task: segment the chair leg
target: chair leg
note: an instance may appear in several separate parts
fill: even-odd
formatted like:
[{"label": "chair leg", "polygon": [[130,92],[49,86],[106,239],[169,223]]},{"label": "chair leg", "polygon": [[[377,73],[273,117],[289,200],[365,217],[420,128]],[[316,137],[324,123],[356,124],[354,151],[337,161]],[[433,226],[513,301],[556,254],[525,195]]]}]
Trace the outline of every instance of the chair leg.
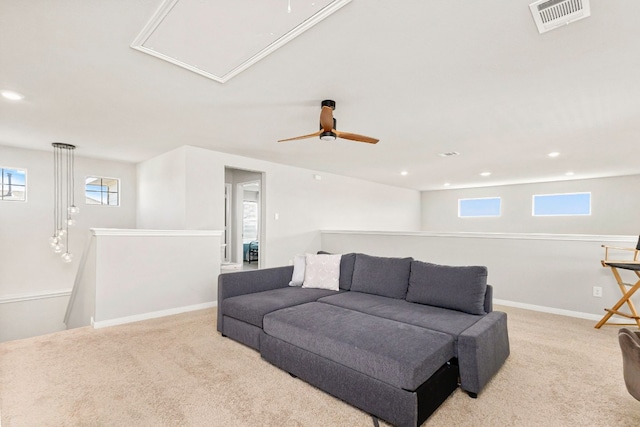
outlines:
[{"label": "chair leg", "polygon": [[[640,279],[628,290],[627,290],[625,285],[616,268],[610,267],[623,294],[622,298],[610,309],[605,309],[608,313],[596,324],[595,328],[598,329],[602,326],[615,314],[620,314],[617,310],[626,303],[629,307],[631,311],[632,315],[621,314],[625,317],[632,318],[640,329],[640,319],[633,303],[630,299],[637,290],[640,289]],[[635,271],[636,275],[640,278],[640,272]]]}]

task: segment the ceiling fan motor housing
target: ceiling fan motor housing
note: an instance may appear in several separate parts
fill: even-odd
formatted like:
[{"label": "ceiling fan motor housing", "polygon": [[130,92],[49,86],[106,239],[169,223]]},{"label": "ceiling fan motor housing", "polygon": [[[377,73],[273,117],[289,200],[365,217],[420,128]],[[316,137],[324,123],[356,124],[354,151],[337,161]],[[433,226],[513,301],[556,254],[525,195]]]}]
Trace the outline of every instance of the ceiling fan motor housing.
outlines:
[{"label": "ceiling fan motor housing", "polygon": [[335,110],[335,105],[336,105],[335,101],[331,100],[323,100],[321,104],[321,107],[327,106],[331,108],[333,110]]},{"label": "ceiling fan motor housing", "polygon": [[[332,129],[337,129],[337,122],[336,118],[333,118],[333,124]],[[323,128],[322,123],[319,123],[319,130],[323,130]]]}]

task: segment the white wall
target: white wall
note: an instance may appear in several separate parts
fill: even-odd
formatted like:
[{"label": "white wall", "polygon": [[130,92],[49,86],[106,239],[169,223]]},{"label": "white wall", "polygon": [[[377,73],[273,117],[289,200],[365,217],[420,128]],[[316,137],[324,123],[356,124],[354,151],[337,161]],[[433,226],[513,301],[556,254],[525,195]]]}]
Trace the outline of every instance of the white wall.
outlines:
[{"label": "white wall", "polygon": [[220,255],[221,231],[170,231],[93,229],[94,238],[89,248],[86,268],[77,284],[68,312],[68,327],[89,326],[93,320],[97,328],[214,306],[217,299],[217,278],[220,272]]},{"label": "white wall", "polygon": [[[0,145],[0,166],[27,169],[27,202],[0,202],[0,240],[3,250],[0,262],[0,341],[51,332],[62,329],[63,310],[58,313],[60,307],[65,306],[68,296],[60,296],[60,291],[71,291],[81,253],[90,227],[131,228],[135,226],[136,199],[136,166],[131,163],[108,161],[82,157],[82,146],[76,149],[75,201],[81,212],[77,217],[77,225],[71,229],[69,246],[74,256],[74,261],[68,265],[62,262],[59,254],[54,254],[50,249],[48,240],[53,233],[53,151],[28,150]],[[84,178],[89,175],[119,178],[121,185],[121,207],[86,205],[84,201]],[[42,321],[42,315],[46,312],[47,321]],[[58,295],[49,299],[50,294]],[[37,299],[29,299],[35,295]]]},{"label": "white wall", "polygon": [[[185,229],[187,221],[185,206],[187,191],[185,180],[186,176],[185,147],[180,147],[137,165],[137,228],[146,229]],[[201,183],[198,188],[204,187],[206,183]]]},{"label": "white wall", "polygon": [[5,297],[0,305],[0,342],[19,339],[56,332],[66,329],[63,320],[70,292],[62,292],[58,294],[47,292],[39,296],[31,294],[31,298],[26,299],[23,295],[17,297],[14,302]]},{"label": "white wall", "polygon": [[[595,323],[605,314],[604,308],[613,306],[622,295],[609,268],[602,267],[600,261],[604,256],[603,244],[621,247],[634,247],[637,240],[635,236],[552,235],[504,233],[391,233],[326,231],[322,233],[322,249],[336,253],[361,252],[381,256],[410,256],[418,260],[447,265],[482,265],[488,267],[488,281],[494,288],[494,298],[505,304],[592,319]],[[630,283],[637,281],[637,277],[628,271],[621,271],[622,277]],[[593,286],[602,287],[602,297],[593,297]],[[640,303],[640,294],[636,294],[634,300],[636,304]],[[628,257],[630,252],[614,254]],[[626,305],[620,310],[630,313]]]},{"label": "white wall", "polygon": [[[640,175],[630,176],[517,185],[455,190],[425,191],[421,194],[422,206],[422,221],[421,228],[426,231],[473,232],[558,233],[562,234],[635,235],[640,234],[640,199],[637,195],[640,185]],[[592,192],[592,216],[552,217],[532,217],[532,196],[536,194],[569,193],[576,192]],[[458,198],[479,198],[482,197],[502,197],[502,216],[494,218],[457,218]]]},{"label": "white wall", "polygon": [[[416,191],[378,184],[356,179],[289,166],[187,146],[178,150],[185,152],[185,182],[186,186],[185,215],[174,218],[156,217],[152,224],[153,228],[180,229],[180,228],[221,230],[224,225],[224,197],[225,167],[265,172],[264,192],[266,241],[261,243],[261,253],[267,256],[263,260],[262,267],[286,265],[296,253],[313,252],[321,248],[319,229],[391,230],[418,230],[420,225],[420,193]],[[156,165],[166,161],[162,156],[142,163],[139,168],[138,181],[140,197],[139,212],[139,226],[147,227],[152,223],[144,218],[165,205],[178,204],[159,195],[152,194],[158,180],[167,180],[161,176],[162,169]],[[175,161],[180,162],[180,156],[172,152]],[[313,179],[315,174],[322,175],[322,180]],[[277,212],[280,219],[274,219]]]}]

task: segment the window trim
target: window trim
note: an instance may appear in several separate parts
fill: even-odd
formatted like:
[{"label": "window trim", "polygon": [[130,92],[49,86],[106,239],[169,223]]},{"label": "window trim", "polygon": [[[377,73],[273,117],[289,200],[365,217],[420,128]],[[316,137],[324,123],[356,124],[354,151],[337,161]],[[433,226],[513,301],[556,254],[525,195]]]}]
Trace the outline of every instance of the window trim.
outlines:
[{"label": "window trim", "polygon": [[[121,199],[122,195],[121,182],[120,178],[111,177],[94,175],[85,175],[83,188],[84,204],[86,206],[104,206],[113,208],[121,206]],[[88,178],[95,178],[111,180],[116,180],[118,184],[118,188],[117,192],[118,198],[118,204],[115,205],[99,203],[87,203],[86,200],[87,196],[86,195],[87,191],[86,188],[87,184],[86,182]]]},{"label": "window trim", "polygon": [[[27,203],[28,199],[28,172],[27,168],[15,167],[4,166],[0,166],[0,170],[2,170],[2,175],[4,175],[4,170],[19,170],[24,171],[24,200],[7,200],[2,197],[1,196],[3,190],[1,183],[0,185],[0,202],[18,202]],[[2,179],[0,175],[0,184],[2,181]]]},{"label": "window trim", "polygon": [[[570,192],[568,193],[558,193],[540,194],[536,194],[532,195],[532,217],[558,217],[587,216],[592,216],[592,192]],[[553,214],[536,214],[536,197],[553,196],[579,195],[585,195],[585,194],[589,195],[589,209],[588,213],[575,213]]]},{"label": "window trim", "polygon": [[[464,198],[458,198],[458,218],[498,218],[502,216],[502,196],[493,196],[491,197]],[[499,211],[497,215],[462,215],[461,208],[462,202],[470,200],[499,200]]]}]

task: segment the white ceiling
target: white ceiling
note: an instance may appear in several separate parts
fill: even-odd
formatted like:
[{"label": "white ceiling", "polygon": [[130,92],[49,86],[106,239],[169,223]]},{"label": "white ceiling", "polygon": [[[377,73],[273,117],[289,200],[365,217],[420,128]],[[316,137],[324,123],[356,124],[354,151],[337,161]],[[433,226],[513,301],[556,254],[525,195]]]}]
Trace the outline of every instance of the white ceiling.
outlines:
[{"label": "white ceiling", "polygon": [[[49,150],[52,140],[78,145],[77,155],[139,162],[184,144],[421,190],[468,187],[633,174],[640,174],[640,145],[635,141],[640,130],[640,24],[640,2],[636,0],[591,0],[591,17],[541,35],[536,29],[528,5],[532,0],[403,0],[355,0],[227,82],[220,83],[135,50],[130,45],[161,4],[161,0],[0,0],[0,89],[10,89],[26,95],[24,101],[14,102],[0,98],[0,145]],[[336,100],[337,129],[380,138],[377,146],[342,140],[327,142],[314,139],[279,144],[276,140],[317,131],[321,100]],[[450,158],[437,155],[451,150],[462,154]],[[282,0],[274,14],[286,9],[288,0]],[[552,150],[562,153],[556,158],[546,157]],[[219,40],[199,40],[205,47]],[[491,177],[480,177],[482,171],[492,171]],[[291,0],[292,9],[302,2]]]},{"label": "white ceiling", "polygon": [[132,44],[132,47],[220,82],[225,82],[334,12],[352,0],[316,0],[305,2],[286,0],[262,0],[258,3],[254,0],[165,0]]}]

